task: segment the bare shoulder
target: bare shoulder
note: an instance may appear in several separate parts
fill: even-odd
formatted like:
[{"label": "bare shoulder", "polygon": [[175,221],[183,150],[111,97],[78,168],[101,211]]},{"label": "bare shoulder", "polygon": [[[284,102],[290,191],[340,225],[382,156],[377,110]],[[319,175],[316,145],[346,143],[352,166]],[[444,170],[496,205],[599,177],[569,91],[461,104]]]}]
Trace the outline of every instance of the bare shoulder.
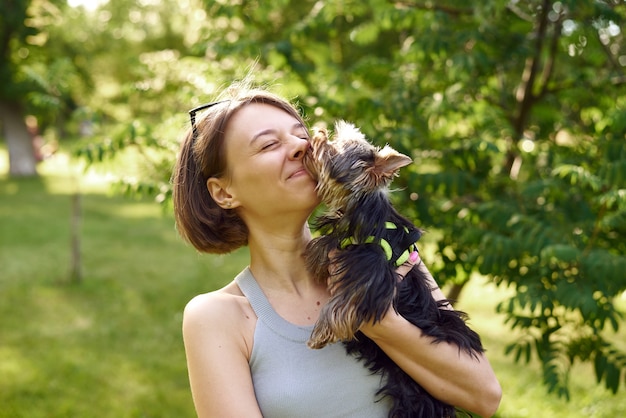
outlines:
[{"label": "bare shoulder", "polygon": [[220,335],[226,337],[242,337],[247,340],[254,326],[256,317],[248,301],[233,281],[222,289],[196,296],[188,302],[184,310],[183,323],[183,331],[186,338],[198,332],[204,335]]},{"label": "bare shoulder", "polygon": [[225,287],[215,291],[198,295],[191,299],[187,304],[185,308],[185,317],[189,317],[192,319],[199,319],[222,314],[232,310],[241,309],[241,304],[245,301],[245,297],[239,292],[234,282]]},{"label": "bare shoulder", "polygon": [[183,319],[183,336],[191,388],[198,416],[236,416],[257,417],[261,416],[256,400],[249,365],[256,322],[256,317],[248,301],[234,282],[221,289],[194,297],[185,307]]}]

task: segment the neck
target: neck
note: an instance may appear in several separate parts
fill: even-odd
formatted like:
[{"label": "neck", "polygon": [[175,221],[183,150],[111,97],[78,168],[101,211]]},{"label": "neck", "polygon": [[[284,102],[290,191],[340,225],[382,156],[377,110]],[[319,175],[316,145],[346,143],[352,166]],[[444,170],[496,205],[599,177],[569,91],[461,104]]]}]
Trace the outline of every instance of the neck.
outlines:
[{"label": "neck", "polygon": [[304,283],[312,282],[306,270],[303,256],[307,245],[311,238],[310,231],[306,223],[296,230],[281,229],[263,230],[251,228],[249,233],[250,269],[263,288],[282,288],[288,290]]}]

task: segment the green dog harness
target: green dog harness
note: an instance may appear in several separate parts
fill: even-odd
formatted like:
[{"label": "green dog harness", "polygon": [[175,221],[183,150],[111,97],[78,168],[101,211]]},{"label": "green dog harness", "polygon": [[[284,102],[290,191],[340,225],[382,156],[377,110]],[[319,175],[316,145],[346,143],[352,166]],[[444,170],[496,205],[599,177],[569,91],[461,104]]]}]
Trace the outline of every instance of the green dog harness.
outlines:
[{"label": "green dog harness", "polygon": [[[393,249],[390,243],[385,238],[376,238],[373,236],[369,236],[362,242],[358,242],[355,237],[348,237],[341,241],[340,248],[344,249],[350,245],[354,245],[378,242],[378,243],[384,251],[388,262],[393,260]],[[397,267],[403,264],[410,258],[410,253],[417,250],[416,240],[404,251],[397,257],[394,263]],[[397,230],[397,225],[391,222],[386,222],[385,225],[386,229],[391,230]],[[404,227],[405,232],[407,236],[413,235],[408,228]]]}]

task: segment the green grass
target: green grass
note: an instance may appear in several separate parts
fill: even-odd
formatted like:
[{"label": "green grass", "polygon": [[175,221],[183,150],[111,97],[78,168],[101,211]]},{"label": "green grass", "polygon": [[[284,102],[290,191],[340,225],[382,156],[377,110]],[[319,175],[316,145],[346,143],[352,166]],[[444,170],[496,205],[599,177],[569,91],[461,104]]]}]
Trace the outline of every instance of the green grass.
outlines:
[{"label": "green grass", "polygon": [[41,179],[0,180],[0,417],[192,417],[194,413],[187,380],[185,360],[180,330],[183,306],[193,295],[216,288],[230,280],[246,263],[244,251],[227,257],[199,255],[177,237],[171,215],[164,214],[158,205],[148,200],[132,200],[109,196],[105,185],[94,177],[83,177],[80,182],[82,211],[81,235],[83,280],[80,284],[70,281],[70,219],[72,195],[77,189],[77,183],[61,164],[51,167],[49,163],[40,170],[45,174]]},{"label": "green grass", "polygon": [[[40,167],[41,178],[14,180],[0,174],[0,418],[77,417],[194,417],[180,329],[184,304],[194,295],[219,287],[232,278],[246,263],[245,249],[227,257],[199,255],[179,239],[174,229],[172,217],[151,201],[126,199],[109,195],[106,183],[96,176],[80,175],[61,159],[48,161]],[[572,376],[572,400],[568,402],[546,394],[537,364],[518,365],[503,355],[504,347],[515,338],[494,312],[494,305],[505,296],[504,292],[477,279],[466,290],[459,305],[472,316],[472,325],[482,334],[490,358],[504,388],[504,397],[498,416],[503,418],[526,417],[614,417],[626,415],[626,399],[623,386],[616,397],[597,384],[590,367],[577,367]],[[81,194],[82,283],[70,281],[70,229],[71,197],[79,189]],[[6,155],[0,149],[0,173],[6,172]]]}]

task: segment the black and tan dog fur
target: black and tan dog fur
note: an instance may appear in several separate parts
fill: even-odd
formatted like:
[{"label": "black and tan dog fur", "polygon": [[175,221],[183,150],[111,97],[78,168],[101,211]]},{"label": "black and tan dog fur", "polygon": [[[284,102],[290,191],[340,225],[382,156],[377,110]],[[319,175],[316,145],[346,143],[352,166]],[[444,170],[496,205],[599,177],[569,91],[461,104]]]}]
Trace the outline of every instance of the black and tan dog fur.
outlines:
[{"label": "black and tan dog fur", "polygon": [[317,130],[311,140],[311,145],[304,159],[305,167],[318,182],[318,193],[327,210],[315,219],[314,227],[322,234],[310,242],[306,252],[307,267],[317,280],[328,283],[333,290],[331,298],[320,314],[309,341],[310,348],[321,348],[330,343],[342,341],[349,352],[359,357],[372,372],[381,373],[386,380],[378,395],[390,396],[394,402],[389,417],[456,417],[455,407],[435,399],[393,362],[374,342],[358,331],[362,324],[382,319],[391,307],[432,338],[434,344],[444,341],[454,344],[474,357],[483,350],[479,336],[466,325],[464,312],[449,309],[447,300],[434,301],[424,271],[415,266],[402,280],[395,271],[419,238],[422,231],[394,209],[389,199],[389,185],[400,169],[412,162],[410,158],[397,152],[388,146],[381,148],[373,146],[357,128],[347,122],[337,122],[334,137],[330,141],[326,130]]}]

